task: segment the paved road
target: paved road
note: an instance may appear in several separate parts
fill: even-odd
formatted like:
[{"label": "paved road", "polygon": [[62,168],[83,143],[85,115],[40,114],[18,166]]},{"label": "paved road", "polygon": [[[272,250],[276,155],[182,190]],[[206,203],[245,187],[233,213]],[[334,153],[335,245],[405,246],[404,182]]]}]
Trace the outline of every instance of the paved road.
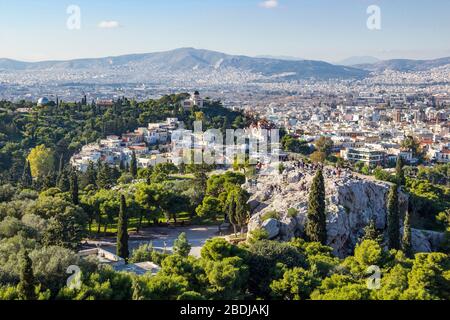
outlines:
[{"label": "paved road", "polygon": [[[218,236],[218,226],[190,226],[188,227],[157,227],[145,229],[138,235],[131,235],[129,242],[130,251],[138,247],[143,244],[151,243],[155,249],[162,250],[165,248],[169,252],[171,251],[175,240],[182,232],[185,232],[188,240],[192,247],[190,254],[199,258],[201,249],[208,239]],[[115,253],[115,238],[106,238],[99,241],[88,241],[89,244],[94,245],[100,245],[104,249]]]}]

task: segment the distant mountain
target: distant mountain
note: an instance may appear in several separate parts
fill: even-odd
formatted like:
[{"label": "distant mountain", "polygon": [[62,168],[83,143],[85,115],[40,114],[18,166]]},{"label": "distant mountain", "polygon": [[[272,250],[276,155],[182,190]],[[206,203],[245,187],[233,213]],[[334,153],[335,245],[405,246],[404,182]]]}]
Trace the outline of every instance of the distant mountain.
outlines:
[{"label": "distant mountain", "polygon": [[450,64],[450,56],[445,58],[436,59],[430,60],[419,60],[399,59],[395,59],[382,61],[370,64],[362,64],[356,65],[353,67],[364,69],[369,71],[382,72],[386,70],[391,70],[405,72],[409,72],[426,71],[435,68]]},{"label": "distant mountain", "polygon": [[339,65],[348,66],[352,66],[364,64],[371,64],[376,63],[381,61],[381,60],[375,57],[369,56],[353,56],[355,57],[350,57],[346,59],[336,62],[335,64]]},{"label": "distant mountain", "polygon": [[281,60],[294,61],[299,61],[306,60],[301,58],[290,56],[281,56],[263,55],[260,55],[255,57],[256,58],[276,59]]},{"label": "distant mountain", "polygon": [[152,80],[157,75],[173,74],[173,77],[182,77],[191,72],[206,74],[213,72],[232,72],[236,75],[240,72],[261,77],[276,78],[280,81],[289,80],[296,80],[313,78],[318,79],[325,79],[338,78],[342,79],[361,78],[367,75],[367,71],[355,68],[334,65],[320,61],[303,60],[299,61],[231,55],[213,51],[190,48],[182,48],[170,51],[144,54],[136,54],[112,57],[63,61],[49,61],[29,63],[5,59],[0,59],[0,71],[14,72],[19,71],[30,72],[35,71],[77,73],[95,71],[96,74],[117,74],[124,78],[133,79],[140,81]]}]

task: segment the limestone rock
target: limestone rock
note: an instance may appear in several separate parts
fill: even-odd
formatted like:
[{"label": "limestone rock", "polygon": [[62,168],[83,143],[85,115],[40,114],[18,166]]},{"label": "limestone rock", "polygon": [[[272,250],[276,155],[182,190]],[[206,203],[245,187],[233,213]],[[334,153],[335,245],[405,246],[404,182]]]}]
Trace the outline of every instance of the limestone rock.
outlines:
[{"label": "limestone rock", "polygon": [[269,219],[263,222],[261,227],[267,231],[269,240],[270,239],[273,239],[277,237],[279,235],[280,229],[279,225],[280,225],[279,221],[275,219]]},{"label": "limestone rock", "polygon": [[[391,184],[374,180],[369,177],[363,177],[347,171],[339,173],[333,168],[324,168],[326,196],[328,245],[332,247],[336,255],[344,257],[352,253],[359,239],[363,234],[364,227],[368,225],[370,221],[374,220],[378,229],[385,230],[387,217],[386,206],[387,197]],[[286,241],[296,236],[303,234],[306,220],[309,192],[315,172],[314,168],[308,167],[299,167],[292,163],[285,163],[286,171],[277,177],[271,176],[260,176],[256,185],[243,185],[251,194],[250,204],[253,210],[249,225],[249,232],[262,226],[261,216],[265,213],[275,210],[281,216],[276,229],[275,222],[270,222],[273,233],[278,229],[277,237]],[[406,211],[408,200],[406,194],[400,193],[399,202],[401,210]],[[297,217],[288,217],[289,208],[295,208],[298,212]]]}]

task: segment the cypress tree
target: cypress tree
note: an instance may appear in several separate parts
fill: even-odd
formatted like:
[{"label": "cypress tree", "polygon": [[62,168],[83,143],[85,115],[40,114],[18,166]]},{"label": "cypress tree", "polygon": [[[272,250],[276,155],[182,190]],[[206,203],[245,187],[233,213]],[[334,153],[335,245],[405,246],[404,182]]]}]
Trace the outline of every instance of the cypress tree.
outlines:
[{"label": "cypress tree", "polygon": [[391,187],[388,197],[387,210],[387,224],[389,249],[400,249],[400,230],[399,232],[400,225],[399,221],[400,219],[399,215],[398,192],[398,187],[396,184]]},{"label": "cypress tree", "polygon": [[97,176],[96,169],[93,162],[89,162],[86,172],[84,174],[84,181],[86,186],[89,185],[97,186],[95,185],[97,184],[96,181],[97,181],[96,176]]},{"label": "cypress tree", "polygon": [[120,171],[123,172],[126,168],[125,164],[123,160],[121,160],[119,166]]},{"label": "cypress tree", "polygon": [[130,168],[130,173],[132,174],[133,178],[136,178],[137,174],[137,161],[135,152],[133,151],[131,159]]},{"label": "cypress tree", "polygon": [[57,187],[63,192],[67,192],[70,190],[71,186],[71,182],[69,178],[68,173],[66,169],[63,169],[61,173],[59,175],[57,181]]},{"label": "cypress tree", "polygon": [[20,268],[20,281],[18,286],[19,298],[22,300],[36,300],[35,287],[35,278],[33,272],[32,266],[32,262],[28,254],[28,252],[24,250],[21,255]]},{"label": "cypress tree", "polygon": [[402,249],[406,256],[411,257],[412,253],[411,236],[411,234],[410,211],[408,210],[405,215],[404,222],[403,230],[402,245]]},{"label": "cypress tree", "polygon": [[30,162],[27,160],[25,164],[21,180],[21,184],[23,188],[28,188],[32,187],[33,180],[32,178]]},{"label": "cypress tree", "polygon": [[325,191],[325,186],[323,174],[321,169],[319,169],[313,181],[310,192],[309,199],[307,215],[307,221],[305,231],[307,237],[309,241],[319,242],[325,245],[327,240],[326,223]]},{"label": "cypress tree", "polygon": [[64,156],[62,155],[61,154],[60,159],[58,171],[58,175],[60,175],[64,169]]},{"label": "cypress tree", "polygon": [[397,183],[401,186],[405,184],[404,166],[404,162],[403,158],[399,155],[397,159],[396,168],[396,177]]},{"label": "cypress tree", "polygon": [[74,170],[71,175],[70,184],[70,190],[73,204],[78,205],[79,203],[79,191],[78,180],[78,176],[75,170]]},{"label": "cypress tree", "polygon": [[128,221],[126,204],[124,195],[121,195],[120,210],[118,220],[117,243],[117,255],[125,260],[126,263],[128,263],[129,254],[128,241],[129,238],[128,233]]}]

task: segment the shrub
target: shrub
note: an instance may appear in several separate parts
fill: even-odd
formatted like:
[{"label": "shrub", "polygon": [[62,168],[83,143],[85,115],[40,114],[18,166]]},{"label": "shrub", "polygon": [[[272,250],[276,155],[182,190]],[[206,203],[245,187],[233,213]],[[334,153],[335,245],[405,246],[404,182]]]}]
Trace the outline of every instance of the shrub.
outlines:
[{"label": "shrub", "polygon": [[276,211],[271,211],[266,213],[261,216],[262,221],[266,221],[270,219],[273,219],[280,220],[280,216],[278,212]]}]

